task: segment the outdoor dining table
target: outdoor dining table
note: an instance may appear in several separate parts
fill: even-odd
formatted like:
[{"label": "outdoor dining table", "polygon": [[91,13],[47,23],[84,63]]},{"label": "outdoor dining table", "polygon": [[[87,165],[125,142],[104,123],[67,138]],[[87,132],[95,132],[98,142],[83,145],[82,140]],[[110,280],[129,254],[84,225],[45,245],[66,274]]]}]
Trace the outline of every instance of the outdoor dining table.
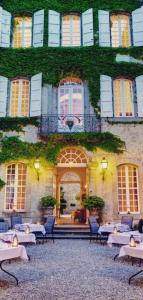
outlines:
[{"label": "outdoor dining table", "polygon": [[[119,257],[128,256],[140,259],[140,260],[143,259],[143,243],[139,243],[141,244],[136,244],[136,246],[134,247],[132,247],[128,245],[122,246],[119,253]],[[138,275],[143,272],[143,269],[139,271],[131,276],[128,281],[130,285],[130,283],[132,278],[136,277]]]},{"label": "outdoor dining table", "polygon": [[115,233],[111,233],[108,238],[108,242],[107,240],[108,245],[112,247],[112,244],[126,245],[129,244],[130,236],[133,235],[135,239],[135,241],[139,241],[139,242],[143,241],[143,234],[139,233],[139,231],[131,231],[127,232],[123,232],[121,233],[119,232]]},{"label": "outdoor dining table", "polygon": [[10,244],[0,241],[0,268],[2,271],[15,279],[17,286],[18,284],[18,278],[16,276],[9,272],[5,270],[5,268],[3,266],[4,262],[17,258],[22,258],[20,259],[28,260],[28,258],[25,247],[23,245],[19,245],[16,247],[12,247],[12,244]]},{"label": "outdoor dining table", "polygon": [[25,231],[27,227],[28,226],[30,230],[31,233],[38,232],[42,232],[40,233],[44,234],[46,233],[45,228],[43,225],[39,224],[28,223],[24,223],[22,224],[17,224],[13,227],[16,229],[20,231]]},{"label": "outdoor dining table", "polygon": [[126,232],[130,230],[129,226],[125,224],[117,223],[109,223],[105,224],[99,227],[98,233],[100,234],[105,233],[112,233],[115,227],[117,228],[117,231],[122,232]]},{"label": "outdoor dining table", "polygon": [[14,230],[10,230],[4,233],[0,233],[0,239],[6,242],[12,242],[15,235],[15,233],[18,239],[18,242],[23,244],[26,243],[34,243],[35,245],[36,241],[35,234],[31,233],[27,233],[20,231]]}]

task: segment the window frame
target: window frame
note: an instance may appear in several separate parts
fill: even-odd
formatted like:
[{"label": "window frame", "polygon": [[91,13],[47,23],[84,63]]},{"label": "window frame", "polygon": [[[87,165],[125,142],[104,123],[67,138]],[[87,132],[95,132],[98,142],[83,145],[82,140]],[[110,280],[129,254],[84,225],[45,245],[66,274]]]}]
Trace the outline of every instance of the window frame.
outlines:
[{"label": "window frame", "polygon": [[[118,180],[119,176],[118,178],[118,168],[124,166],[125,166],[126,169],[131,166],[134,168],[136,168],[137,180],[137,190],[138,194],[137,192],[138,198],[138,211],[134,212],[129,209],[130,213],[133,215],[139,215],[141,213],[140,208],[140,196],[139,179],[139,169],[138,165],[131,163],[123,163],[116,166],[116,174],[117,182],[116,186],[117,194],[117,201],[118,213],[119,215],[123,215],[127,214],[128,210],[128,206],[127,209],[127,211],[120,211],[119,208],[119,200],[118,183],[119,183]],[[128,199],[129,197],[129,175],[128,178],[125,178],[125,180],[128,186],[128,190],[126,194],[126,196],[128,193]],[[127,196],[126,197],[126,206],[129,205],[130,207],[130,199],[127,200]],[[129,174],[128,171],[126,172]]]},{"label": "window frame", "polygon": [[[5,172],[6,183],[5,188],[4,205],[4,211],[8,213],[8,212],[11,213],[14,209],[17,212],[26,212],[26,204],[27,188],[27,164],[22,162],[11,162],[11,163],[6,165]],[[25,194],[24,209],[17,209],[17,207],[18,203],[16,197],[17,199],[18,188],[19,186],[22,187],[22,185],[18,185],[18,165],[24,165],[26,169],[26,173],[25,184]],[[7,183],[8,167],[12,167],[10,166],[15,165],[15,173],[14,188],[14,195],[13,208],[8,209],[7,207],[6,209],[7,203],[7,187],[8,187]],[[8,186],[11,187],[11,185]]]},{"label": "window frame", "polygon": [[[8,106],[7,110],[8,112],[8,116],[13,118],[16,117],[30,117],[30,113],[31,97],[31,79],[28,77],[19,76],[17,77],[12,78],[9,80],[8,89]],[[11,103],[12,87],[12,82],[17,80],[25,80],[29,81],[29,96],[28,111],[28,115],[26,116],[19,115],[19,111],[18,114],[17,116],[12,116],[11,113]],[[20,104],[18,101],[18,105],[19,109],[21,107],[22,109],[21,103],[22,105],[22,101],[20,101]]]},{"label": "window frame", "polygon": [[[15,14],[12,16],[12,20],[11,25],[12,29],[11,34],[11,43],[10,43],[12,48],[15,49],[28,49],[32,47],[33,47],[33,36],[34,20],[34,14],[30,13],[26,13],[23,17],[23,14],[22,16]],[[14,34],[14,22],[15,18],[19,18],[18,17],[24,18],[27,17],[31,18],[32,22],[31,31],[31,46],[27,47],[22,47],[24,46],[19,47],[15,47],[13,46],[13,42],[14,38],[13,40]]]},{"label": "window frame", "polygon": [[[82,34],[83,36],[82,27],[82,14],[77,12],[67,12],[60,15],[60,46],[64,48],[67,48],[65,47],[70,48],[79,47],[83,46],[83,39]],[[73,46],[73,45],[66,46],[62,45],[63,39],[63,17],[65,16],[79,16],[80,20],[80,45]]]},{"label": "window frame", "polygon": [[[133,39],[132,24],[132,16],[131,14],[127,12],[117,11],[113,11],[109,14],[110,20],[110,41],[111,47],[116,49],[117,48],[129,48],[133,46]],[[119,42],[119,46],[113,46],[112,41],[112,24],[111,17],[114,16],[120,16],[118,15],[128,16],[129,18],[129,29],[130,45],[127,47],[122,47],[124,46],[120,45],[120,40]],[[121,34],[121,27],[120,29],[120,36]]]},{"label": "window frame", "polygon": [[[129,77],[124,77],[118,76],[120,77],[116,77],[112,79],[112,92],[113,98],[112,96],[113,102],[113,118],[120,119],[126,119],[130,120],[135,118],[137,116],[136,105],[135,106],[136,102],[136,89],[135,80],[133,78]],[[131,94],[132,102],[132,116],[127,116],[125,115],[126,111],[125,113],[125,106],[127,105],[122,103],[123,102],[123,98],[121,99],[122,112],[122,116],[116,116],[115,113],[115,104],[114,87],[114,83],[117,79],[118,80],[122,81],[122,89],[123,89],[123,82],[125,80],[130,80],[128,81],[132,82],[132,96]],[[124,92],[123,94],[123,90],[122,91],[122,96],[125,96],[125,90],[124,88]]]}]

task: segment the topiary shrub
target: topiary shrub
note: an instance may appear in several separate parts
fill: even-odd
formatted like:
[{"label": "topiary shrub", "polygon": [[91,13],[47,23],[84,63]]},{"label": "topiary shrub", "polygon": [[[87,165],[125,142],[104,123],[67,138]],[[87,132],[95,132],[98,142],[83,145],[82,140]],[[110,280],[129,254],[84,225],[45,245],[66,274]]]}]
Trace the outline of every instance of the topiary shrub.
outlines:
[{"label": "topiary shrub", "polygon": [[57,203],[56,199],[52,196],[48,195],[49,196],[42,197],[40,201],[40,206],[45,208],[50,207],[54,207]]},{"label": "topiary shrub", "polygon": [[94,208],[98,209],[102,209],[103,208],[105,204],[104,200],[100,197],[96,196],[90,196],[86,198],[84,202],[84,207],[90,210],[92,210]]}]

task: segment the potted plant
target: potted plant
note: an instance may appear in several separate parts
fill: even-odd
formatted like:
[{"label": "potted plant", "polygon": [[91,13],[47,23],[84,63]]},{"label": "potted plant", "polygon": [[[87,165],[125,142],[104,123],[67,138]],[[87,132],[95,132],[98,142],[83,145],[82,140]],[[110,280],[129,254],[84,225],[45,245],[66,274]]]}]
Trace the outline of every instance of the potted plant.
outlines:
[{"label": "potted plant", "polygon": [[102,210],[105,204],[104,200],[102,198],[95,195],[96,196],[92,196],[86,197],[86,199],[84,201],[84,207],[89,210],[90,215],[93,215],[98,217],[100,223],[102,220]]},{"label": "potted plant", "polygon": [[48,195],[46,196],[45,196],[40,199],[39,208],[41,216],[41,221],[44,222],[45,222],[47,218],[49,215],[53,215],[53,211],[54,207],[57,203],[57,201],[53,196],[49,195]]}]

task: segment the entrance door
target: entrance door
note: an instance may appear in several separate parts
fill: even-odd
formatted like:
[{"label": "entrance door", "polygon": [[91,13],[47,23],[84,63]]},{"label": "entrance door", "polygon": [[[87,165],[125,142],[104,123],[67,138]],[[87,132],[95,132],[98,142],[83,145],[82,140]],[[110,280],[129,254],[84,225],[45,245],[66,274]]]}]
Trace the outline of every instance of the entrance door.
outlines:
[{"label": "entrance door", "polygon": [[74,211],[81,208],[81,198],[80,200],[81,190],[80,183],[72,183],[65,182],[60,185],[60,215],[73,215]]}]

